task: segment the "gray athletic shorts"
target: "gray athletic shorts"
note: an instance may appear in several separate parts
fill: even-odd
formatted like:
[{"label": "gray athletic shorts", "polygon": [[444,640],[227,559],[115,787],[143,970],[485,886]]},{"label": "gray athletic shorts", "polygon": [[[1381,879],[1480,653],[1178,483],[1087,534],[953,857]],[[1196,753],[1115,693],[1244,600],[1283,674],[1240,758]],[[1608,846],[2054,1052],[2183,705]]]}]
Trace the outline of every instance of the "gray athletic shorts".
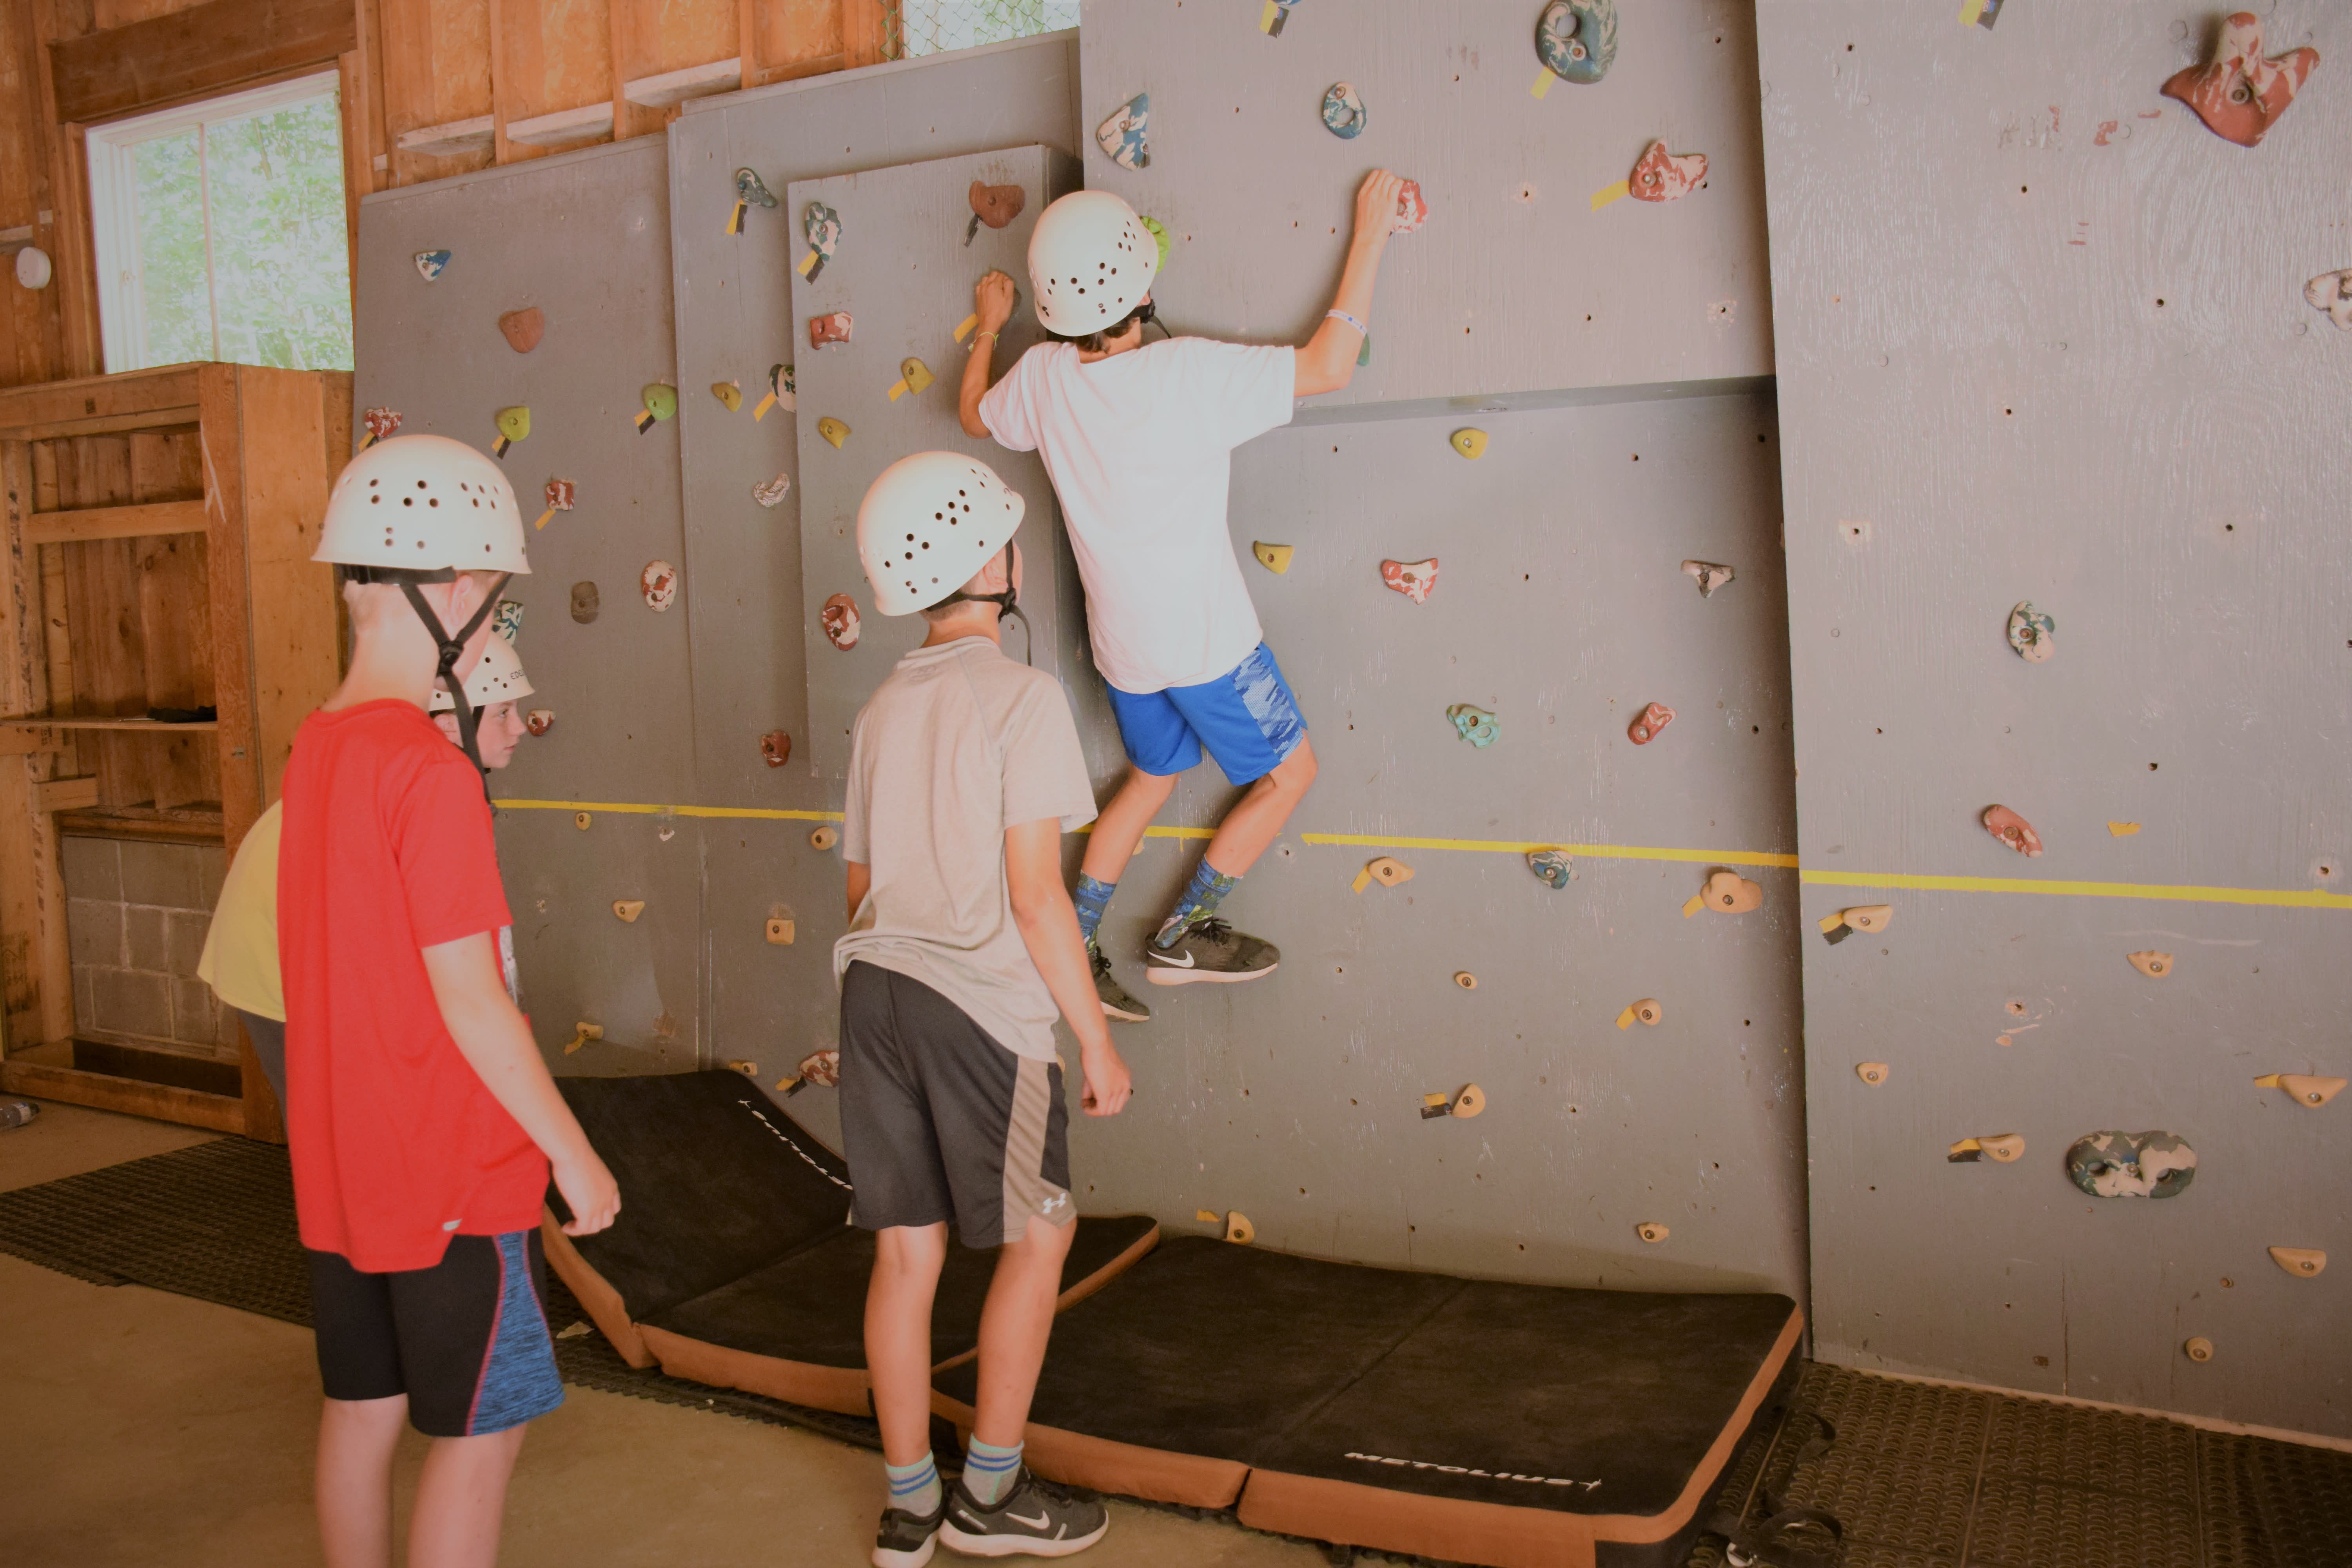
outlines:
[{"label": "gray athletic shorts", "polygon": [[869,1231],[953,1221],[966,1247],[990,1248],[1023,1238],[1033,1215],[1064,1225],[1076,1217],[1069,1189],[1066,1108],[1059,1064],[1022,1057],[999,1044],[949,999],[913,978],[860,961],[850,964],[842,984],[839,1100],[845,1152],[854,1189],[851,1220]]}]

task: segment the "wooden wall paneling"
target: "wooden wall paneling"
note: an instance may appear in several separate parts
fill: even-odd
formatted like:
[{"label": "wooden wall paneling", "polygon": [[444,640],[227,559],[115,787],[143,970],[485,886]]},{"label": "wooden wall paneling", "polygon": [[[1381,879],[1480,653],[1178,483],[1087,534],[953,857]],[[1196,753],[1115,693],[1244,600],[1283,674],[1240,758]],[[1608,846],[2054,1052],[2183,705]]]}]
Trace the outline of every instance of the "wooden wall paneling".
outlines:
[{"label": "wooden wall paneling", "polygon": [[[315,378],[302,372],[238,367],[247,439],[242,454],[245,643],[251,650],[250,761],[259,766],[252,812],[276,798],[296,731],[308,715],[331,696],[339,677],[337,599],[331,568],[310,560],[318,546],[330,483],[324,434],[325,411]],[[229,835],[232,845],[243,837],[241,825]],[[222,740],[224,753],[239,743]],[[224,737],[229,713],[223,706]]]},{"label": "wooden wall paneling", "polygon": [[891,6],[883,0],[840,0],[845,68],[851,68],[881,63],[896,57],[898,49],[890,22]]},{"label": "wooden wall paneling", "polygon": [[[40,94],[31,89],[44,58],[32,6],[11,5],[0,8],[0,228],[32,227],[34,242],[47,249],[53,243],[49,231],[40,224],[41,214],[51,207],[47,124],[39,112]],[[0,374],[12,382],[37,381],[52,374],[61,349],[55,294],[10,287],[0,300]]]},{"label": "wooden wall paneling", "polygon": [[206,0],[91,0],[91,24],[95,29],[110,29],[188,9],[203,4]]},{"label": "wooden wall paneling", "polygon": [[[140,537],[130,542],[143,655],[144,698],[147,708],[194,709],[215,704],[206,577],[206,541],[203,534]],[[152,739],[139,736],[129,742],[145,747],[155,807],[164,809],[218,799],[216,750],[212,734]]]},{"label": "wooden wall paneling", "polygon": [[608,0],[608,27],[614,106],[614,140],[625,140],[662,129],[667,118],[662,111],[642,108],[630,102],[625,93],[628,79],[654,73],[641,47],[636,18],[644,0]]},{"label": "wooden wall paneling", "polygon": [[[98,374],[103,368],[93,245],[90,236],[86,148],[80,129],[59,111],[46,48],[30,73],[48,163],[47,206],[53,217],[45,231],[53,265],[53,282],[41,293],[55,296],[49,306],[58,322],[58,350],[40,380]],[[89,27],[89,7],[79,0],[29,0],[44,40],[76,37]]]},{"label": "wooden wall paneling", "polygon": [[760,75],[755,86],[841,69],[845,62],[842,0],[757,0]]},{"label": "wooden wall paneling", "polygon": [[377,0],[383,34],[383,79],[387,138],[392,148],[393,183],[402,184],[437,179],[489,166],[493,160],[490,148],[441,155],[399,151],[399,137],[412,131],[492,114],[492,97],[489,79],[488,0]]},{"label": "wooden wall paneling", "polygon": [[660,74],[726,59],[735,51],[739,14],[735,0],[635,0],[624,7],[627,24],[632,33],[632,51],[638,64],[627,74],[632,78]]},{"label": "wooden wall paneling", "polygon": [[747,90],[760,82],[760,30],[758,0],[737,0],[737,53],[739,70],[739,90]]},{"label": "wooden wall paneling", "polygon": [[206,365],[199,373],[207,503],[214,516],[209,539],[210,635],[212,639],[225,841],[231,855],[262,808],[260,760],[256,756],[253,668],[247,616],[246,481],[247,450],[243,440],[244,394],[251,377],[301,373],[275,373],[232,365]]},{"label": "wooden wall paneling", "polygon": [[60,37],[50,46],[50,69],[58,120],[87,122],[233,87],[254,79],[332,61],[356,46],[356,17],[352,0],[212,0],[207,4],[79,37]]},{"label": "wooden wall paneling", "polygon": [[[509,23],[536,15],[537,7],[529,0],[488,0],[488,69],[491,102],[493,162],[501,164],[514,161],[517,153],[507,136],[507,125],[510,118],[526,118],[513,112],[512,63],[508,57]],[[541,155],[533,148],[530,156]]]},{"label": "wooden wall paneling", "polygon": [[[5,1049],[13,1051],[69,1033],[72,1020],[69,968],[59,997],[52,979],[66,958],[63,885],[57,860],[54,821],[36,807],[34,790],[49,776],[49,759],[37,753],[0,762],[0,1009],[5,1009]],[[5,440],[0,447],[0,708],[14,714],[44,711],[47,694],[43,656],[45,635],[37,622],[37,562],[22,542],[31,491],[30,453],[26,442]]]}]

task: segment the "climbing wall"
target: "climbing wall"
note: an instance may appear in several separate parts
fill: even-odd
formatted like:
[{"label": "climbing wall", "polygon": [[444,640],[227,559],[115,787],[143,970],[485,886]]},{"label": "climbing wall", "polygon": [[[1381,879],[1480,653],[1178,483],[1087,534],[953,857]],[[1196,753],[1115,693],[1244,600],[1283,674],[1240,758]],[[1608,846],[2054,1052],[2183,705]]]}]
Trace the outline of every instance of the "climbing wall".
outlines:
[{"label": "climbing wall", "polygon": [[[2352,1435],[2352,1362],[2329,1351],[2352,1329],[2351,1226],[2341,1179],[2352,1149],[2352,1098],[2309,1109],[2261,1077],[2350,1074],[2352,792],[2344,589],[2352,563],[2340,412],[2352,394],[2352,337],[2305,300],[2305,280],[2352,263],[2341,154],[2352,134],[2352,14],[2303,0],[2265,7],[2272,52],[2313,44],[2327,63],[2257,147],[2232,145],[2160,88],[2208,55],[2209,16],[2165,5],[2006,5],[1987,28],[1938,8],[1841,0],[1763,0],[1759,21],[1779,361],[1804,903],[1804,983],[1816,1350],[1825,1359],[2341,1436]],[[2194,1184],[2167,1199],[2093,1196],[2069,1181],[2067,1150],[2084,1133],[2158,1130],[2195,1149]],[[1864,904],[1891,905],[1892,921],[1832,944],[1811,923]],[[1979,825],[1997,805],[2030,825],[2029,858]],[[2273,1260],[2273,1247],[2326,1250],[2336,1268],[2307,1278]],[[2009,642],[2012,607],[2030,601],[2038,625]]]},{"label": "climbing wall", "polygon": [[[1076,568],[1042,461],[964,435],[957,415],[958,384],[975,327],[973,283],[992,268],[1025,279],[1025,250],[1038,214],[1056,196],[1076,186],[1076,159],[1040,145],[793,183],[785,206],[796,219],[814,209],[837,218],[843,239],[833,259],[794,269],[794,320],[850,318],[850,339],[802,353],[799,389],[807,414],[800,420],[803,640],[810,664],[810,761],[833,788],[845,778],[854,716],[899,657],[920,643],[929,628],[919,616],[879,616],[857,556],[856,519],[868,484],[887,465],[920,451],[958,450],[981,457],[1026,504],[1020,531],[1025,630],[1015,623],[1007,653],[1066,679],[1087,668]],[[974,185],[1018,193],[1020,212],[997,227],[980,221],[969,195]],[[1024,306],[1000,338],[1004,364],[1046,335]],[[991,214],[1002,216],[1010,198],[989,197]],[[847,631],[843,602],[858,620],[854,637]]]},{"label": "climbing wall", "polygon": [[[1371,362],[1326,407],[1427,402],[1468,396],[1539,405],[1570,389],[1625,389],[1761,377],[1771,372],[1761,159],[1757,132],[1752,6],[1729,0],[1649,0],[1620,7],[1614,62],[1599,82],[1570,82],[1545,68],[1536,51],[1540,0],[1431,0],[1404,6],[1297,3],[1271,37],[1256,3],[1085,0],[1081,30],[1087,185],[1115,191],[1167,227],[1172,256],[1153,293],[1176,331],[1296,342],[1316,327],[1339,274],[1357,184],[1378,165],[1418,181],[1429,213],[1424,227],[1391,246],[1373,321]],[[1705,155],[1704,186],[1667,202],[1622,198],[1636,162],[1659,139],[1670,153]],[[1148,95],[1148,168],[1122,168],[1096,142],[1096,131],[1139,94]],[[1322,104],[1337,83],[1352,88],[1361,129],[1345,138],[1326,128]],[[1360,124],[1344,107],[1332,113],[1343,129]]]},{"label": "climbing wall", "polygon": [[[401,413],[400,433],[438,433],[490,450],[499,409],[528,406],[530,430],[502,458],[527,519],[539,519],[551,479],[571,482],[573,504],[528,532],[532,572],[507,590],[525,606],[517,647],[536,691],[523,705],[553,712],[548,733],[524,739],[493,790],[502,799],[551,804],[501,808],[498,831],[528,1010],[542,1047],[572,1070],[677,1070],[708,1059],[700,926],[706,848],[699,823],[603,806],[697,800],[687,620],[694,602],[690,586],[666,612],[651,610],[638,585],[648,563],[682,561],[677,421],[635,428],[646,384],[675,381],[666,161],[659,142],[639,141],[365,197],[361,207],[355,402]],[[537,310],[541,336],[526,353],[509,343],[500,317]],[[567,1058],[560,1051],[583,1020],[605,1030],[605,1040]],[[594,584],[593,619],[572,614],[574,584]],[[445,249],[446,265],[428,282],[415,257]],[[645,900],[639,918],[625,923],[612,909],[618,900]]]}]

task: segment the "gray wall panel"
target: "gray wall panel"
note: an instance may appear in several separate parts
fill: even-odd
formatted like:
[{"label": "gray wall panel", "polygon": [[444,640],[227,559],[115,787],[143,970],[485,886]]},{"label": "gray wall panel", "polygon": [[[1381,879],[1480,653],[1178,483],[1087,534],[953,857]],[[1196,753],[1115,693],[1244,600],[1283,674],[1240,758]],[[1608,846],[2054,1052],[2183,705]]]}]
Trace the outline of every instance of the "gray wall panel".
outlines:
[{"label": "gray wall panel", "polygon": [[[1897,916],[1883,939],[1804,942],[1817,1346],[1829,1359],[2326,1433],[2352,1435],[2352,1363],[2315,1352],[2352,1330],[2345,1286],[2284,1274],[2266,1247],[2352,1247],[2340,1178],[2352,1141],[2345,1103],[2308,1111],[2250,1079],[2271,1070],[2345,1073],[2352,753],[2343,603],[2352,555],[2340,522],[2352,496],[2335,418],[2352,393],[2352,344],[2303,301],[2305,279],[2346,262],[2341,152],[2352,132],[2352,100],[2308,89],[2256,150],[2226,143],[2158,89],[2202,51],[2206,27],[2167,5],[2011,5],[1990,32],[1921,9],[1831,0],[1765,0],[1759,26],[1782,420],[1802,847],[1809,879],[1852,874],[1866,885],[1808,887],[1807,914],[1888,900]],[[2087,1131],[2178,1131],[2201,1156],[2195,1186],[2165,1203],[2085,1198],[2063,1174],[2066,1147]],[[1887,875],[2247,889],[2331,908],[1870,885]],[[2289,4],[2269,16],[2271,53],[2309,41],[2339,63],[2352,38],[2343,8]],[[2027,597],[2057,618],[2056,657],[2028,666],[2002,640],[2010,605]],[[2016,1131],[2029,1141],[2017,1165],[1946,1163],[1952,1140]],[[2021,860],[1977,826],[2000,802],[2035,824],[2046,853]],[[2151,982],[2125,962],[2140,948],[2174,952],[2176,974]],[[1860,1059],[1893,1065],[1883,1089],[1857,1081]],[[2181,1353],[2192,1333],[2219,1347],[2203,1366]]]},{"label": "gray wall panel", "polygon": [[[1603,81],[1580,87],[1555,79],[1542,100],[1528,90],[1543,71],[1533,42],[1540,5],[1525,0],[1423,0],[1409,5],[1300,5],[1278,38],[1259,32],[1254,5],[1087,0],[1082,7],[1087,184],[1116,192],[1170,228],[1174,248],[1154,295],[1177,330],[1263,341],[1301,341],[1319,323],[1344,256],[1356,186],[1368,168],[1384,165],[1420,181],[1432,212],[1426,226],[1389,247],[1372,326],[1374,360],[1330,405],[1758,375],[1771,370],[1761,161],[1756,124],[1753,8],[1726,0],[1670,0],[1623,6],[1617,61]],[[1592,194],[1624,179],[1652,139],[1709,157],[1707,186],[1668,205],[1622,199],[1594,212]],[[1150,166],[1122,170],[1094,143],[1095,127],[1136,93],[1150,91]],[[1368,129],[1345,142],[1325,130],[1318,110],[1327,87],[1342,79],[1357,86],[1368,110]]]}]

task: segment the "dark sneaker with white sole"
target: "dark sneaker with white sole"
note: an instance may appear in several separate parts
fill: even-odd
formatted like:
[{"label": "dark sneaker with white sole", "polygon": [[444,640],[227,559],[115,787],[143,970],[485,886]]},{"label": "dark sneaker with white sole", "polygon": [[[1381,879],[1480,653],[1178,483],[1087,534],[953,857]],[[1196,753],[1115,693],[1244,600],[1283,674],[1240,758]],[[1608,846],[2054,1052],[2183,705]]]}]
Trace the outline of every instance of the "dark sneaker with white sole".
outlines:
[{"label": "dark sneaker with white sole", "polygon": [[1024,1468],[1017,1472],[1013,1487],[995,1504],[983,1507],[975,1500],[960,1477],[948,1499],[940,1535],[949,1547],[961,1554],[988,1557],[1024,1555],[1052,1557],[1070,1555],[1095,1544],[1107,1532],[1108,1519],[1103,1504],[1038,1479]]},{"label": "dark sneaker with white sole", "polygon": [[921,1568],[931,1560],[949,1502],[943,1496],[940,1508],[926,1518],[895,1507],[883,1511],[871,1560],[877,1568]]},{"label": "dark sneaker with white sole", "polygon": [[1105,1014],[1111,1018],[1130,1022],[1146,1022],[1151,1018],[1150,1009],[1127,991],[1113,973],[1109,961],[1097,946],[1089,950],[1090,962],[1098,997]]},{"label": "dark sneaker with white sole", "polygon": [[1272,972],[1281,960],[1278,948],[1256,937],[1237,931],[1223,921],[1212,917],[1192,926],[1171,946],[1163,948],[1156,938],[1145,944],[1150,984],[1171,986],[1199,982],[1234,983],[1255,979]]}]

